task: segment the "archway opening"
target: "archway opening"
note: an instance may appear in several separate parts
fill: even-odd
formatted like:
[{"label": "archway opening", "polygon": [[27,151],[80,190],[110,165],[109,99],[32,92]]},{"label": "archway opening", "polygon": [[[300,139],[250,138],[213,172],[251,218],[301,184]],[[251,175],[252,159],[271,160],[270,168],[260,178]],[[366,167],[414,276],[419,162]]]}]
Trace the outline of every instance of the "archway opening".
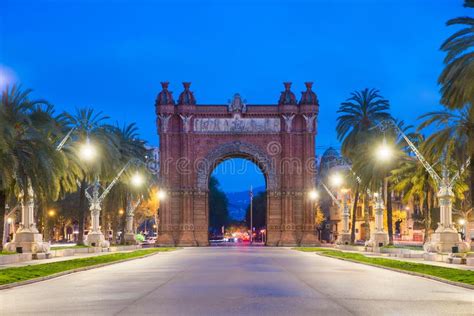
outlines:
[{"label": "archway opening", "polygon": [[209,241],[211,245],[265,245],[267,224],[267,187],[265,175],[256,163],[245,157],[229,157],[217,164],[209,176],[209,218]]}]

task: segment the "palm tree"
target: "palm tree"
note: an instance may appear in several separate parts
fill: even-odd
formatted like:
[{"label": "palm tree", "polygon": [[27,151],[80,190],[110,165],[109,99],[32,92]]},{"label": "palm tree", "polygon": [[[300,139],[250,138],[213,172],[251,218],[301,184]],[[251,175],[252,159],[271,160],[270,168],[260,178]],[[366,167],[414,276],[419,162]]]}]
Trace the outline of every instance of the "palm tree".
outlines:
[{"label": "palm tree", "polygon": [[[0,105],[1,128],[0,155],[0,217],[3,222],[5,211],[5,203],[8,195],[26,199],[30,199],[28,187],[31,186],[37,197],[43,197],[47,199],[56,199],[60,190],[59,178],[61,173],[66,167],[66,160],[64,155],[57,151],[52,139],[57,136],[56,131],[45,127],[53,121],[49,116],[52,108],[45,100],[31,100],[29,97],[32,91],[28,89],[24,90],[14,85],[11,89],[7,87],[2,93],[2,97]],[[2,224],[0,229],[4,230]]]},{"label": "palm tree", "polygon": [[[474,105],[474,18],[465,16],[449,20],[447,23],[448,26],[455,25],[466,27],[456,32],[445,41],[441,46],[441,50],[447,53],[444,61],[446,65],[438,80],[442,86],[441,90],[442,96],[441,102],[446,106],[451,109],[464,107],[467,104]],[[464,7],[474,8],[474,2],[471,0],[466,0]]]},{"label": "palm tree", "polygon": [[[425,120],[420,124],[419,129],[423,129],[431,125],[436,126],[436,131],[426,139],[426,148],[428,152],[437,157],[445,155],[448,160],[452,158],[457,161],[458,167],[466,161],[469,156],[474,160],[474,105],[467,105],[463,108],[458,110],[431,112],[420,117]],[[469,187],[470,192],[474,192],[474,161],[472,160],[469,171],[470,177]],[[471,194],[471,205],[474,205],[474,194]]]},{"label": "palm tree", "polygon": [[93,162],[81,164],[82,171],[79,178],[80,186],[78,209],[78,221],[79,223],[78,244],[83,244],[84,240],[84,228],[86,216],[88,209],[88,204],[86,200],[86,191],[88,183],[95,181],[96,177],[103,179],[108,179],[115,173],[116,167],[116,157],[119,157],[118,147],[112,133],[110,133],[110,127],[105,122],[110,118],[102,114],[102,112],[96,112],[91,108],[82,108],[76,110],[76,114],[63,113],[62,118],[66,121],[68,126],[76,128],[73,136],[75,140],[71,150],[77,152],[83,143],[90,140],[97,152],[98,159]]},{"label": "palm tree", "polygon": [[[352,161],[358,157],[360,146],[367,143],[367,141],[374,132],[370,130],[380,122],[391,117],[388,112],[390,103],[379,94],[379,90],[367,88],[363,90],[351,93],[351,97],[342,103],[338,111],[340,114],[337,120],[338,122],[336,129],[339,141],[342,141],[342,149],[341,151],[344,156]],[[360,184],[357,183],[355,187],[355,196],[353,206],[353,213],[351,233],[351,241],[355,242],[355,216],[358,204]]]},{"label": "palm tree", "polygon": [[[393,189],[390,175],[392,170],[396,168],[405,158],[410,151],[405,142],[394,129],[385,131],[382,135],[375,132],[367,135],[366,142],[358,146],[357,155],[354,156],[353,163],[353,170],[359,175],[362,184],[361,188],[365,191],[368,189],[373,192],[378,192],[381,186],[385,187],[386,193],[385,199],[387,212],[387,227],[389,238],[389,243],[393,244],[393,217],[392,198]],[[385,142],[388,144],[394,144],[392,150],[392,154],[389,161],[380,161],[376,155],[377,146]],[[395,123],[405,134],[412,126],[405,126],[403,121],[399,121]],[[408,134],[409,139],[414,137],[410,132]]]},{"label": "palm tree", "polygon": [[[118,184],[114,186],[109,195],[106,202],[108,206],[106,210],[109,210],[108,214],[104,211],[103,218],[111,218],[115,226],[113,230],[115,235],[119,227],[124,230],[125,223],[124,216],[117,216],[117,212],[111,212],[111,210],[115,210],[119,208],[126,209],[129,199],[132,198],[132,192],[136,195],[143,195],[146,199],[149,187],[145,188],[141,187],[134,190],[126,183],[131,173],[140,172],[143,176],[148,178],[147,184],[152,180],[149,173],[145,169],[143,165],[135,165],[127,171]],[[119,156],[116,157],[116,165],[120,165],[120,168],[131,160],[137,159],[143,162],[148,152],[144,141],[139,138],[138,129],[135,123],[130,124],[124,124],[122,128],[117,125],[113,127],[108,127],[109,132],[114,136],[115,142],[118,147]]]}]

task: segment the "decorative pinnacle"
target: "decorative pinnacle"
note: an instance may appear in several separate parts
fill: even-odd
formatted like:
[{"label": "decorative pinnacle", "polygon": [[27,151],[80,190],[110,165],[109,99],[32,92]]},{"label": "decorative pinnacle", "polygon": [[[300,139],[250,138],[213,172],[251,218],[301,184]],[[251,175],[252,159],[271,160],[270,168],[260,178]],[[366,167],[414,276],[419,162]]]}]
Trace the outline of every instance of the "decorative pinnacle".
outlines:
[{"label": "decorative pinnacle", "polygon": [[192,82],[184,82],[182,83],[185,90],[189,90],[191,83]]}]

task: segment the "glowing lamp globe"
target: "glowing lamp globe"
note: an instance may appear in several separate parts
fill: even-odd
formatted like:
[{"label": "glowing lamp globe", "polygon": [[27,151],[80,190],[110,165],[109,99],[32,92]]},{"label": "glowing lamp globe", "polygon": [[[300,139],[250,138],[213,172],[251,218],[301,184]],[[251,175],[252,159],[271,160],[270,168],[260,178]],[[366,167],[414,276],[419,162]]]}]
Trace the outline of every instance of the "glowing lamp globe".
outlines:
[{"label": "glowing lamp globe", "polygon": [[314,190],[313,190],[309,192],[309,198],[312,200],[317,200],[319,198],[319,194],[318,191]]},{"label": "glowing lamp globe", "polygon": [[166,191],[162,190],[159,190],[157,194],[157,196],[159,200],[163,200],[166,199]]},{"label": "glowing lamp globe", "polygon": [[89,141],[88,141],[80,147],[80,156],[83,160],[88,161],[92,161],[96,156],[96,151],[94,147],[94,146],[91,145]]},{"label": "glowing lamp globe", "polygon": [[339,174],[335,174],[330,177],[330,181],[332,186],[337,187],[341,186],[343,183],[343,177]]},{"label": "glowing lamp globe", "polygon": [[387,161],[391,158],[393,153],[391,148],[386,144],[382,144],[382,145],[378,147],[377,152],[377,156],[379,160],[383,161]]},{"label": "glowing lamp globe", "polygon": [[132,176],[131,181],[132,185],[135,186],[139,186],[143,184],[144,180],[142,175],[138,173],[136,173]]}]

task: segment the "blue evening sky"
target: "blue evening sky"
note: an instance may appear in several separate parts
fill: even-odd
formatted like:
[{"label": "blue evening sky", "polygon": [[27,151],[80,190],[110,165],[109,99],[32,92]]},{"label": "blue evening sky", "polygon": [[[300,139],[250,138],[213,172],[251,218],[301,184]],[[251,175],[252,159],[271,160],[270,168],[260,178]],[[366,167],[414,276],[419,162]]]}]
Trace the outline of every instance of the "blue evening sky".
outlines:
[{"label": "blue evening sky", "polygon": [[[7,81],[16,81],[35,90],[35,96],[49,99],[59,110],[73,111],[77,107],[91,106],[111,116],[113,121],[138,123],[142,136],[152,145],[157,145],[154,108],[154,99],[160,88],[160,81],[169,81],[175,97],[180,93],[182,81],[193,81],[192,88],[199,103],[225,103],[237,91],[250,103],[276,103],[284,81],[293,81],[293,91],[299,96],[304,87],[303,81],[312,81],[320,101],[319,127],[317,141],[317,155],[330,145],[338,146],[334,128],[339,104],[354,90],[369,87],[379,88],[382,94],[391,101],[393,114],[409,123],[415,123],[418,116],[427,111],[438,109],[439,96],[437,78],[442,68],[443,55],[438,47],[455,29],[444,26],[447,19],[468,14],[461,0],[407,0],[221,1],[139,1],[85,0],[45,1],[1,0],[0,5],[0,86]],[[247,188],[249,184],[220,177],[224,188],[233,191]],[[262,183],[261,175],[250,173],[243,178]]]}]

